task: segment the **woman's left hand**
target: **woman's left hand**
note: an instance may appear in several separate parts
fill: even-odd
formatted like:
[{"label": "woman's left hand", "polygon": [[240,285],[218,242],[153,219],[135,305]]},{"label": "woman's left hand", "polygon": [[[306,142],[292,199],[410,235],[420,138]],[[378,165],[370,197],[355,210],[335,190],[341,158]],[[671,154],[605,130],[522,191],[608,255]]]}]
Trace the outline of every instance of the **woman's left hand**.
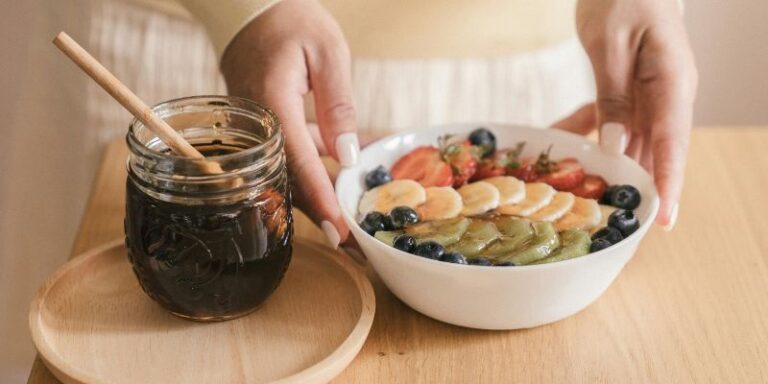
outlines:
[{"label": "woman's left hand", "polygon": [[597,89],[597,103],[587,105],[553,126],[585,134],[599,125],[601,146],[606,150],[619,153],[624,152],[638,161],[653,175],[662,202],[656,222],[670,229],[675,223],[682,188],[692,120],[693,107],[698,77],[678,2],[673,0],[580,0],[577,5],[576,20],[579,37],[591,61],[595,74]]}]

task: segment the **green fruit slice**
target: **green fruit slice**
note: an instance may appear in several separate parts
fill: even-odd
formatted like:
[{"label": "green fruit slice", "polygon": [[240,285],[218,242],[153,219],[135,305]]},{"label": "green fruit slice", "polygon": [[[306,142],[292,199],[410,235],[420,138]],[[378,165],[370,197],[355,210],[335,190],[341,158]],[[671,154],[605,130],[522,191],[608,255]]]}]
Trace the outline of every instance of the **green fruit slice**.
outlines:
[{"label": "green fruit slice", "polygon": [[502,235],[498,240],[486,248],[480,255],[492,259],[497,260],[523,248],[531,241],[534,236],[534,229],[531,222],[527,220],[505,216],[501,216],[493,219],[495,225]]},{"label": "green fruit slice", "polygon": [[501,237],[502,235],[496,227],[494,223],[486,220],[472,219],[466,231],[459,241],[449,247],[449,251],[453,251],[458,252],[467,257],[473,257],[477,256],[490,244]]},{"label": "green fruit slice", "polygon": [[580,230],[567,230],[560,233],[561,247],[554,252],[548,257],[530,264],[543,264],[561,261],[583,256],[589,253],[591,242],[590,236],[586,231]]},{"label": "green fruit slice", "polygon": [[516,265],[525,265],[545,258],[552,254],[555,249],[560,245],[560,239],[552,223],[548,222],[538,222],[533,224],[534,235],[524,249],[507,255],[495,258],[499,262],[511,262]]},{"label": "green fruit slice", "polygon": [[374,236],[378,240],[390,246],[393,246],[394,240],[399,235],[403,234],[403,231],[377,231]]},{"label": "green fruit slice", "polygon": [[470,220],[463,217],[458,217],[450,219],[431,221],[420,223],[410,226],[405,229],[405,233],[409,234],[415,238],[418,244],[427,241],[434,241],[444,246],[447,246],[458,242],[467,230],[470,224]]}]

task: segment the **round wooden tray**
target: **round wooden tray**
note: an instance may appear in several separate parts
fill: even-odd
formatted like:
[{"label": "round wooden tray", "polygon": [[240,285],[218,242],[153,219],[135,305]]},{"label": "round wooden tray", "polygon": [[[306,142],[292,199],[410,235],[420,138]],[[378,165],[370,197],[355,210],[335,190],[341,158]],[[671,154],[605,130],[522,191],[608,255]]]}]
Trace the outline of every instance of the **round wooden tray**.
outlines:
[{"label": "round wooden tray", "polygon": [[374,317],[375,301],[373,290],[363,271],[348,258],[318,244],[299,240],[294,242],[293,260],[281,285],[260,309],[245,317],[220,323],[198,323],[181,319],[168,313],[146,296],[139,286],[128,261],[124,244],[119,240],[88,252],[72,260],[56,271],[40,289],[30,308],[30,327],[34,342],[43,359],[56,377],[66,383],[248,383],[274,382],[295,383],[327,382],[343,370],[358,353],[368,334]]}]

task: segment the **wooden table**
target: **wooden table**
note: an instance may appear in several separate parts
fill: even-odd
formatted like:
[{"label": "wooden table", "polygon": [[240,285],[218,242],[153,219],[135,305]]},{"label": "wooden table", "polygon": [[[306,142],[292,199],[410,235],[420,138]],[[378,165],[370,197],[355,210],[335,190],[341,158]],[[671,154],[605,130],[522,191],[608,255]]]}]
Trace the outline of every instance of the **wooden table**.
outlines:
[{"label": "wooden table", "polygon": [[[755,383],[768,381],[768,127],[760,128],[700,128],[693,133],[686,185],[677,227],[671,234],[652,228],[637,254],[605,294],[583,312],[557,323],[533,329],[506,332],[473,330],[447,325],[422,316],[401,303],[372,275],[377,297],[377,313],[370,336],[356,360],[337,378],[338,382],[372,383],[457,382],[673,382]],[[126,147],[121,140],[108,147],[72,252],[73,256],[97,245],[122,236]],[[29,383],[57,383],[38,357],[31,372]],[[323,236],[301,213],[296,225],[297,236]]]}]

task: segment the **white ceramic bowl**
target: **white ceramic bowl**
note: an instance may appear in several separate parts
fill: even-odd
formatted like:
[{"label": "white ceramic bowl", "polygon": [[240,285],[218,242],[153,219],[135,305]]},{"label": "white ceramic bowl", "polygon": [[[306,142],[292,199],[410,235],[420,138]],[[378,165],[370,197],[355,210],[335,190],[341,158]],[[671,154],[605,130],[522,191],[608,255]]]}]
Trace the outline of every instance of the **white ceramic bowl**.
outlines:
[{"label": "white ceramic bowl", "polygon": [[594,301],[606,290],[635,252],[640,242],[652,224],[658,210],[658,197],[651,176],[627,156],[608,156],[594,143],[580,136],[553,129],[545,130],[506,125],[484,124],[496,134],[499,149],[510,147],[520,141],[527,141],[523,156],[534,156],[553,143],[552,158],[577,157],[588,172],[603,176],[610,184],[630,184],[638,188],[642,195],[642,203],[635,211],[641,222],[639,230],[621,242],[607,249],[574,259],[549,264],[512,267],[487,267],[453,264],[415,256],[385,245],[363,231],[356,222],[359,217],[357,210],[359,200],[365,189],[364,178],[366,173],[379,165],[389,167],[401,156],[420,145],[435,145],[438,136],[445,133],[466,134],[478,126],[462,124],[391,136],[378,141],[362,151],[358,165],[341,170],[336,182],[336,193],[346,221],[364,253],[389,289],[400,299],[412,308],[432,318],[455,325],[483,329],[515,329],[533,327],[556,321],[577,313]]}]

